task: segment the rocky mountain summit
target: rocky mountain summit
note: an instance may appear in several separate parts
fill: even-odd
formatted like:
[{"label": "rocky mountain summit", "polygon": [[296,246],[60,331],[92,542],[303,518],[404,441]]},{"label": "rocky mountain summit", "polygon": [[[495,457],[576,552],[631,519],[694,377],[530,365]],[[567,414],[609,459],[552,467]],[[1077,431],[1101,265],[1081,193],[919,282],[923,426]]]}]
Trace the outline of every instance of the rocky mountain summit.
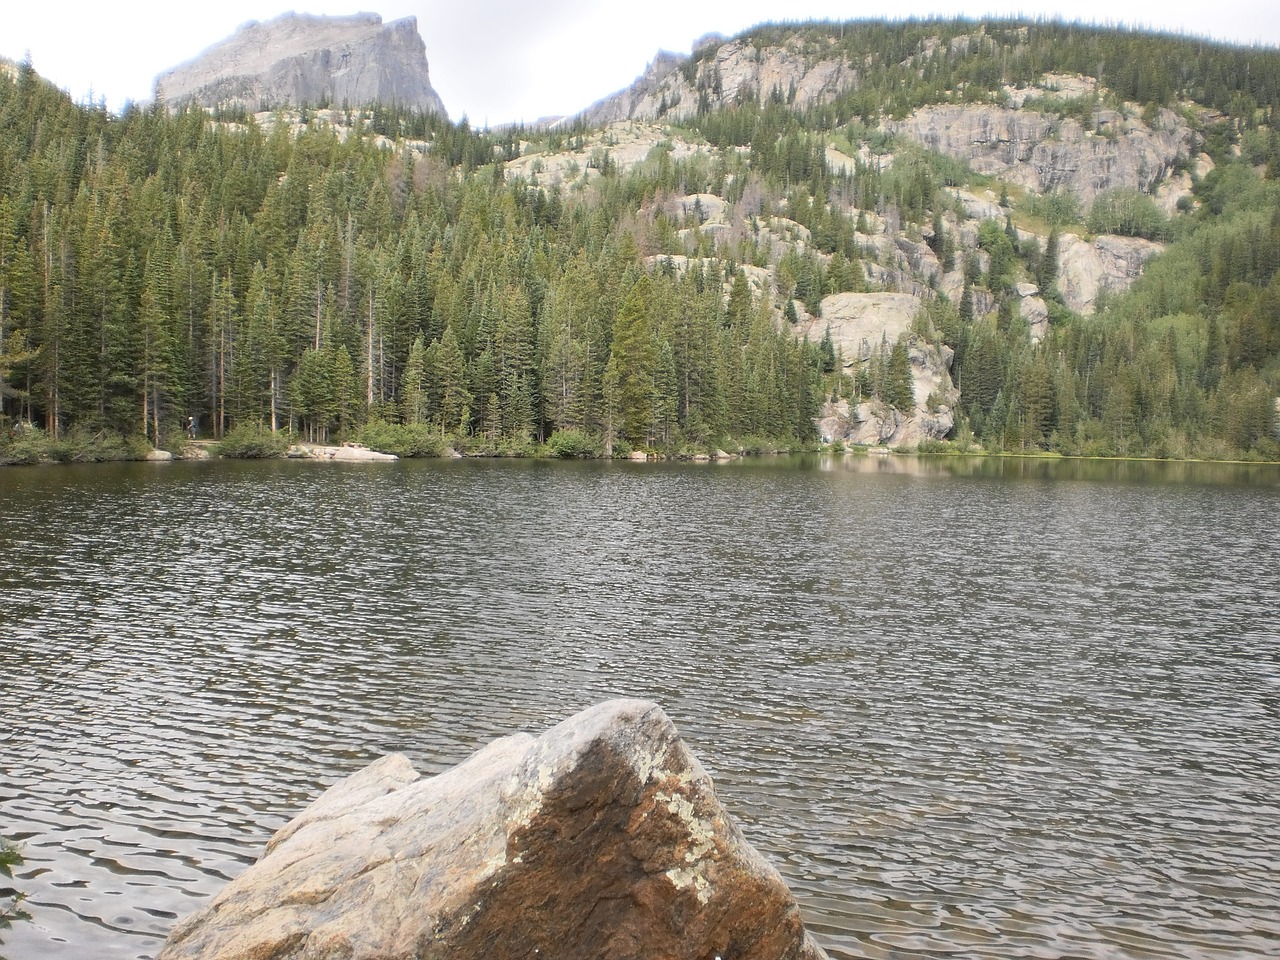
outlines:
[{"label": "rocky mountain summit", "polygon": [[194,59],[158,76],[156,91],[175,109],[193,101],[207,107],[234,105],[254,110],[284,106],[362,106],[374,103],[397,104],[443,115],[448,111],[431,84],[424,43],[418,31],[416,18],[408,17],[385,25],[378,14],[363,13],[350,16],[318,16],[290,13],[267,22],[250,22]]}]

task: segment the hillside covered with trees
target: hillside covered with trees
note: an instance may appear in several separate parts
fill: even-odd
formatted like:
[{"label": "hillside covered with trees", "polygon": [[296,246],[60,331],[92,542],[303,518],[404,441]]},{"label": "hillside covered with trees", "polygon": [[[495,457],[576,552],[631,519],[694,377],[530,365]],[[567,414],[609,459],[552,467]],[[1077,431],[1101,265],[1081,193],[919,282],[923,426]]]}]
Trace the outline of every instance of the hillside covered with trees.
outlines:
[{"label": "hillside covered with trees", "polygon": [[[702,50],[681,69],[708,94],[696,111],[668,119],[640,158],[620,158],[619,131],[569,124],[557,130],[485,132],[389,106],[259,114],[132,107],[119,116],[72,102],[24,64],[0,73],[0,460],[52,456],[115,456],[180,445],[188,416],[212,439],[356,439],[397,452],[531,452],[540,444],[567,455],[646,449],[675,454],[731,446],[765,448],[818,442],[817,419],[835,403],[915,414],[945,405],[955,421],[942,446],[1113,455],[1280,457],[1273,400],[1280,391],[1280,157],[1280,53],[1060,24],[946,22],[762,27],[738,40],[865,64],[857,85],[804,107],[784,88],[725,97]],[[1087,203],[1062,191],[1040,193],[975,171],[887,127],[924,104],[995,103],[1049,73],[1086,74],[1097,82],[1088,98],[1041,95],[1022,107],[1091,123],[1103,108],[1125,117],[1174,111],[1210,164],[1183,163],[1191,192],[1168,211],[1142,191],[1105,191]],[[1163,249],[1125,292],[1102,296],[1090,315],[1071,309],[1057,290],[1058,244],[1067,234],[1145,237]],[[921,304],[910,335],[849,358],[824,338],[797,335],[837,294],[911,289]],[[945,347],[953,390],[924,398],[911,395],[913,344]],[[1048,323],[1036,336],[1015,308],[1018,284],[1034,284],[1048,304]],[[976,216],[959,201],[960,190],[998,195],[999,216]],[[922,248],[927,270],[900,251]]]}]

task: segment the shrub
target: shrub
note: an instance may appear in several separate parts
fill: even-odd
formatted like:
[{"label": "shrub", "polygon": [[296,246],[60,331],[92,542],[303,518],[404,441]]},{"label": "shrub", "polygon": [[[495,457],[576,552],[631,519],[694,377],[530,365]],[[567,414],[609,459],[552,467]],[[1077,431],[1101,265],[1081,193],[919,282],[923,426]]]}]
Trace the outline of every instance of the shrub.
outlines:
[{"label": "shrub", "polygon": [[916,449],[916,453],[921,454],[941,454],[954,452],[955,448],[952,444],[945,440],[939,439],[927,438],[920,441]]},{"label": "shrub", "polygon": [[445,439],[433,428],[424,424],[393,424],[380,419],[370,421],[361,428],[357,435],[357,441],[372,450],[393,454],[403,458],[428,457],[439,457],[443,455],[446,444]]},{"label": "shrub", "polygon": [[1125,189],[1116,189],[1101,193],[1095,199],[1091,207],[1088,220],[1089,229],[1096,234],[1111,234],[1143,238],[1151,240],[1165,240],[1169,238],[1168,218],[1152,198],[1135,190]]},{"label": "shrub", "polygon": [[219,455],[227,458],[250,459],[264,459],[284,457],[290,445],[289,435],[281,432],[274,432],[261,423],[247,423],[238,425],[228,432],[218,446]]},{"label": "shrub", "polygon": [[1031,195],[1026,202],[1031,215],[1042,219],[1050,226],[1062,226],[1078,222],[1081,216],[1079,200],[1072,194],[1063,189],[1042,195]]},{"label": "shrub", "polygon": [[138,460],[144,459],[151,448],[150,442],[141,435],[124,436],[107,431],[90,432],[86,430],[72,430],[61,444],[65,447],[66,458],[78,462],[96,462]]},{"label": "shrub", "polygon": [[144,459],[150,448],[149,442],[140,435],[125,436],[106,430],[91,431],[80,427],[57,439],[51,438],[40,428],[26,424],[13,428],[0,441],[0,464],[33,464],[43,462],[92,462],[138,460]]},{"label": "shrub", "polygon": [[602,450],[599,440],[582,431],[576,429],[556,430],[548,441],[547,446],[550,453],[554,456],[566,459],[595,458],[601,456]]},{"label": "shrub", "polygon": [[748,436],[737,444],[738,453],[745,455],[770,455],[780,452],[779,445],[773,440],[766,437],[754,436]]},{"label": "shrub", "polygon": [[4,435],[0,436],[0,464],[34,464],[48,459],[49,441],[47,435],[40,428],[24,423],[20,423],[14,427],[5,431]]}]

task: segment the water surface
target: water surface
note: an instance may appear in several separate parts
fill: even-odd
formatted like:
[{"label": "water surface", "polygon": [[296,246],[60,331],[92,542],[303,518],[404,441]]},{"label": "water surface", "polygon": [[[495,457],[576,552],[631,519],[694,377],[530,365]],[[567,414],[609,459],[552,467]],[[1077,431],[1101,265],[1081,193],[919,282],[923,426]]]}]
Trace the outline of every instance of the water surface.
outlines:
[{"label": "water surface", "polygon": [[28,861],[18,879],[36,918],[5,934],[9,958],[151,958],[170,927],[255,859],[269,835],[328,785],[390,750],[404,751],[424,773],[441,771],[499,734],[543,728],[608,696],[642,696],[661,702],[715,779],[724,802],[797,893],[809,924],[834,957],[1260,957],[1280,955],[1280,589],[1280,469],[1274,467],[814,458],[715,465],[564,464],[475,461],[384,464],[226,463],[76,467],[0,471],[0,757],[0,832],[24,841]]}]

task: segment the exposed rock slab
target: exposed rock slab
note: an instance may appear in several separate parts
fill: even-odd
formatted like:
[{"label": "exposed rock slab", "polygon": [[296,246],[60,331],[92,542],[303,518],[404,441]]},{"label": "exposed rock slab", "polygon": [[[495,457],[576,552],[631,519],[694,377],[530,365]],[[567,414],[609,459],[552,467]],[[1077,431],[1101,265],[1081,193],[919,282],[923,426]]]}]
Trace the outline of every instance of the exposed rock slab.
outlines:
[{"label": "exposed rock slab", "polygon": [[360,107],[374,103],[397,104],[445,115],[446,109],[430,82],[425,46],[413,16],[384,25],[377,13],[331,17],[289,13],[265,23],[250,22],[191,61],[160,74],[156,82],[157,91],[174,108],[193,101],[207,107],[229,104],[245,106],[252,110],[281,106],[324,105]]},{"label": "exposed rock slab", "polygon": [[816,424],[824,442],[839,442],[860,446],[892,448],[906,450],[916,449],[923,441],[944,439],[955,427],[954,415],[950,406],[943,405],[931,410],[919,405],[911,414],[897,410],[877,401],[868,401],[852,405],[846,400],[842,399],[835,402],[825,402]]},{"label": "exposed rock slab", "polygon": [[344,444],[339,446],[306,444],[298,444],[289,449],[287,456],[292,459],[315,459],[342,462],[386,462],[398,460],[398,456],[373,450],[357,444]]},{"label": "exposed rock slab", "polygon": [[1128,288],[1141,274],[1147,261],[1165,249],[1162,244],[1141,238],[1099,235],[1092,244],[1072,234],[1062,234],[1059,245],[1057,286],[1065,304],[1073,310],[1086,314],[1094,313],[1099,295],[1105,292],[1116,293]]},{"label": "exposed rock slab", "polygon": [[646,701],[620,700],[589,709],[536,739],[522,733],[495,741],[460,765],[434,778],[421,778],[402,755],[387,756],[331,788],[271,840],[262,859],[172,933],[157,960],[296,960],[337,957],[347,960],[505,960],[509,958],[710,960],[821,960],[825,955],[803,928],[798,909],[779,875],[743,838],[715,797],[711,781],[659,707]]},{"label": "exposed rock slab", "polygon": [[847,401],[826,404],[816,424],[823,439],[859,444],[916,447],[922,440],[943,438],[955,427],[951,408],[959,399],[949,372],[954,353],[947,346],[931,343],[911,332],[913,322],[922,307],[922,300],[916,295],[893,293],[839,293],[822,299],[822,318],[805,316],[795,331],[816,344],[829,332],[849,374],[906,336],[909,357],[914,403],[912,411],[898,411],[878,403],[864,403],[851,408]]},{"label": "exposed rock slab", "polygon": [[1038,342],[1044,339],[1047,333],[1049,324],[1048,305],[1044,299],[1034,294],[1022,296],[1019,302],[1019,315],[1027,323],[1030,330],[1030,336],[1033,342]]},{"label": "exposed rock slab", "polygon": [[[747,95],[761,103],[776,91],[788,93],[791,104],[800,109],[828,101],[858,84],[859,72],[842,57],[814,57],[801,38],[794,37],[780,45],[759,49],[746,38],[721,42],[711,40],[700,46],[699,62],[691,75],[685,70],[689,57],[661,51],[632,85],[593,104],[575,117],[560,122],[565,125],[579,119],[592,126],[624,120],[686,119],[697,114],[700,104],[711,111],[731,105]],[[715,45],[714,56],[703,56],[706,47]]]},{"label": "exposed rock slab", "polygon": [[[924,105],[906,118],[884,122],[886,131],[917,141],[932,150],[964,160],[976,170],[1043,193],[1065,188],[1087,204],[1100,192],[1121,187],[1151,193],[1192,150],[1192,132],[1183,118],[1167,108],[1148,120],[1099,107],[1090,114],[1088,129],[1076,119],[1034,109],[1019,109],[1028,98],[1048,93],[1062,98],[1094,95],[1097,83],[1090,78],[1047,74],[1035,88],[1009,92],[1011,107],[974,104]],[[583,121],[589,127],[626,120],[645,121],[686,119],[703,110],[726,108],[747,98],[760,102],[782,93],[794,108],[803,109],[828,102],[860,84],[860,69],[840,55],[817,47],[795,34],[779,44],[760,47],[746,39],[707,42],[693,64],[685,57],[661,51],[631,86],[601,100],[561,124]],[[833,169],[852,168],[852,157],[827,154]],[[1186,184],[1177,184],[1165,190],[1170,205],[1186,193]]]},{"label": "exposed rock slab", "polygon": [[1113,111],[1099,111],[1096,117],[1100,133],[1085,130],[1078,121],[1035,111],[976,105],[936,105],[921,107],[904,120],[884,123],[888,131],[910,138],[935,151],[964,160],[980,173],[994,175],[1045,194],[1061,188],[1076,194],[1086,206],[1099,192],[1121,188],[1150,192],[1161,179],[1171,174],[1176,161],[1191,154],[1192,130],[1172,111],[1162,110],[1151,126],[1136,118],[1124,118]]},{"label": "exposed rock slab", "polygon": [[554,153],[531,152],[529,143],[521,142],[522,155],[504,164],[504,174],[509,180],[519,177],[543,185],[589,181],[603,175],[595,164],[606,156],[618,171],[627,171],[647,159],[659,144],[669,145],[669,155],[673,161],[709,151],[708,147],[673,137],[657,123],[612,123],[595,132],[582,135],[581,149],[567,149]]},{"label": "exposed rock slab", "polygon": [[811,342],[821,342],[829,326],[833,344],[847,359],[867,359],[875,348],[884,343],[891,347],[899,337],[910,330],[913,320],[922,308],[922,300],[914,295],[897,293],[862,293],[846,292],[827,296],[822,301],[821,318],[809,318],[797,327],[797,335],[807,335]]}]

